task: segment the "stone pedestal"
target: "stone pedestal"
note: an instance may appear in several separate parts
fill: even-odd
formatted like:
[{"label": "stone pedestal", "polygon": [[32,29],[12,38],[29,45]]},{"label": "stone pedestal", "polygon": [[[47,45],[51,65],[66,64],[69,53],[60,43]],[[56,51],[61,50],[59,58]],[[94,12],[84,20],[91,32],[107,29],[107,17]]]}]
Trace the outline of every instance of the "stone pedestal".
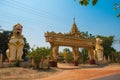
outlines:
[{"label": "stone pedestal", "polygon": [[95,60],[93,59],[91,59],[90,62],[90,64],[95,64]]},{"label": "stone pedestal", "polygon": [[74,66],[78,66],[78,61],[74,61]]}]

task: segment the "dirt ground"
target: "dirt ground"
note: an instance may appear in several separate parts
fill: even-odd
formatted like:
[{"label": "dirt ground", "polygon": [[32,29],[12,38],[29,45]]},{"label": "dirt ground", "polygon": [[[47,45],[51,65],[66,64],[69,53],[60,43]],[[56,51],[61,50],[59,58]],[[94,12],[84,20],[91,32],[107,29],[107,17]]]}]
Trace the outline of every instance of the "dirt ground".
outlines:
[{"label": "dirt ground", "polygon": [[78,66],[73,66],[73,64],[59,63],[58,66],[58,68],[53,68],[49,70],[39,70],[39,71],[31,69],[32,68],[19,68],[15,67],[7,68],[0,68],[0,80],[91,80],[96,78],[110,75],[114,74],[118,74],[119,73],[120,75],[120,64],[116,64],[102,65],[93,65],[85,64],[81,64]]}]

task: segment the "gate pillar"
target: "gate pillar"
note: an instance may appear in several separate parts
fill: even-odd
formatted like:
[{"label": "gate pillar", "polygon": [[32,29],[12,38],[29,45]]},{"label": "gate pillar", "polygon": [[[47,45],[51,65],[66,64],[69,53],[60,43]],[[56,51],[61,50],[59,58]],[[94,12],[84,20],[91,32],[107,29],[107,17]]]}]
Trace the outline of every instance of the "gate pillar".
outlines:
[{"label": "gate pillar", "polygon": [[79,50],[78,49],[80,48],[76,47],[72,47],[72,52],[74,59],[74,66],[78,66],[78,62],[79,54],[78,55]]},{"label": "gate pillar", "polygon": [[95,64],[94,54],[94,50],[92,48],[88,48],[88,53],[90,60],[90,64]]},{"label": "gate pillar", "polygon": [[58,52],[59,46],[55,45],[51,45],[50,54],[50,61],[49,62],[51,67],[57,67]]}]

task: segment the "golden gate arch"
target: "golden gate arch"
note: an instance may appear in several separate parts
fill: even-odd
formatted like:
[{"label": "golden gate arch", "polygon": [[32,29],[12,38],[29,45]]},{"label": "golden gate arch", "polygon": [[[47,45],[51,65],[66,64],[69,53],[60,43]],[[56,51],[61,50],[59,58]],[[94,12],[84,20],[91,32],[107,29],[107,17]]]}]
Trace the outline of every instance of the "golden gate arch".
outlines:
[{"label": "golden gate arch", "polygon": [[84,36],[83,35],[78,29],[76,24],[74,20],[74,22],[72,26],[71,31],[68,33],[63,33],[65,34],[60,33],[56,33],[52,31],[53,32],[46,32],[45,34],[46,42],[49,42],[51,46],[50,51],[51,51],[50,54],[50,65],[53,67],[57,67],[57,62],[58,54],[59,46],[68,46],[72,48],[72,52],[74,59],[74,65],[77,66],[78,66],[78,62],[79,54],[78,56],[79,48],[83,47],[81,48],[86,48],[88,49],[88,53],[90,60],[94,60],[94,55],[95,41],[96,43],[95,38],[87,38]]}]

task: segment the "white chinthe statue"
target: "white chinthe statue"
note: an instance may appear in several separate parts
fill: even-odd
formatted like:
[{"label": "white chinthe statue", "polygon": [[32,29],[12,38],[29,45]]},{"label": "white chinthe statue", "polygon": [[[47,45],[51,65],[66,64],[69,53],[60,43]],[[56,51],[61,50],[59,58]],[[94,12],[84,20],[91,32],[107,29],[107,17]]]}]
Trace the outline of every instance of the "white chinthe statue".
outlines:
[{"label": "white chinthe statue", "polygon": [[103,49],[102,42],[103,42],[100,38],[96,38],[96,43],[94,52],[95,58],[97,61],[103,61],[103,53],[104,47]]},{"label": "white chinthe statue", "polygon": [[22,61],[23,49],[25,43],[24,42],[24,37],[22,35],[22,28],[23,28],[21,24],[17,23],[17,24],[13,26],[13,32],[12,36],[11,36],[8,44],[8,48],[6,52],[7,57],[10,63],[11,62],[17,60],[18,60]]}]

